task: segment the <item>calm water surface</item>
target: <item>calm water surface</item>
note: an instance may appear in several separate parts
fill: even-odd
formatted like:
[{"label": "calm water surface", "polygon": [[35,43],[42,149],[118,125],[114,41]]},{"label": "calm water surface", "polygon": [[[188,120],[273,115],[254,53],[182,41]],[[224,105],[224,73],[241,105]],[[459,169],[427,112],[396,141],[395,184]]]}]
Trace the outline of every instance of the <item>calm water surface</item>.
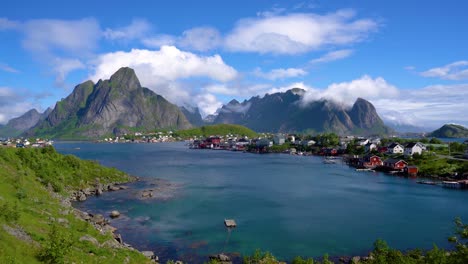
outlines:
[{"label": "calm water surface", "polygon": [[[118,227],[125,241],[140,249],[154,250],[162,259],[171,258],[193,259],[194,254],[203,255],[222,252],[236,252],[249,255],[257,248],[269,251],[283,259],[291,259],[297,255],[317,257],[327,253],[331,255],[349,255],[366,254],[372,247],[372,243],[378,238],[385,239],[391,246],[401,249],[418,248],[431,248],[434,242],[443,247],[448,247],[447,238],[453,231],[453,219],[458,216],[468,221],[467,192],[417,184],[414,180],[368,172],[357,172],[345,165],[324,165],[320,157],[304,157],[279,154],[260,155],[236,152],[205,150],[189,150],[183,143],[129,144],[57,143],[55,148],[62,153],[73,154],[85,159],[97,160],[103,165],[115,167],[128,173],[142,177],[143,181],[132,185],[130,190],[105,194],[97,198],[91,198],[77,206],[89,211],[107,215],[115,208],[124,214],[121,218],[111,220],[111,224]],[[157,178],[169,180],[177,187],[168,191],[166,198],[141,201],[135,198],[137,190],[156,187],[150,184]],[[227,218],[235,219],[238,225],[232,232],[228,241],[223,221]]]}]

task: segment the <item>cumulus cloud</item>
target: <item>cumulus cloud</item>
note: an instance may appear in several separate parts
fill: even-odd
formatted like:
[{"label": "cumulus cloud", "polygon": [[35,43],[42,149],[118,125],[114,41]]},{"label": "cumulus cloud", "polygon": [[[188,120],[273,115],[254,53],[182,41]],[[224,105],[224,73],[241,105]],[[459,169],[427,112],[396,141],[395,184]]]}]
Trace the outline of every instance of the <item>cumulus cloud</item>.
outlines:
[{"label": "cumulus cloud", "polygon": [[353,50],[349,49],[344,49],[342,50],[338,50],[329,52],[322,56],[316,59],[311,60],[310,63],[315,64],[320,63],[324,63],[338,60],[346,58],[353,54]]},{"label": "cumulus cloud", "polygon": [[164,46],[159,50],[132,49],[128,52],[121,51],[99,55],[92,63],[95,71],[89,78],[95,81],[102,79],[107,79],[121,67],[130,67],[135,69],[141,84],[164,96],[171,101],[180,104],[186,103],[187,100],[193,101],[190,91],[187,91],[189,87],[182,87],[180,80],[191,78],[203,78],[220,82],[227,82],[233,80],[238,74],[236,70],[225,63],[219,55],[207,56],[202,56],[187,52],[182,51],[172,46]]},{"label": "cumulus cloud", "polygon": [[108,28],[103,32],[104,38],[112,40],[129,40],[138,39],[143,37],[151,30],[151,26],[146,20],[140,19],[134,19],[131,24],[127,26],[114,29]]},{"label": "cumulus cloud", "polygon": [[259,68],[258,68],[254,70],[253,74],[258,77],[263,78],[270,80],[284,79],[289,78],[298,77],[307,75],[307,73],[305,70],[298,68],[291,68],[283,69],[285,68],[274,69],[268,72],[264,72]]},{"label": "cumulus cloud", "polygon": [[442,67],[433,68],[426,71],[420,73],[422,76],[427,77],[435,77],[448,80],[459,80],[468,79],[468,61],[462,60],[464,61],[459,61],[446,65]]},{"label": "cumulus cloud", "polygon": [[369,34],[378,28],[377,22],[371,19],[356,19],[354,10],[340,10],[326,15],[321,15],[310,13],[297,13],[282,15],[275,15],[264,17],[243,19],[239,21],[233,30],[228,35],[225,39],[225,45],[228,50],[236,51],[266,53],[283,54],[296,54],[318,49],[329,46],[346,45],[358,42],[366,39]]}]

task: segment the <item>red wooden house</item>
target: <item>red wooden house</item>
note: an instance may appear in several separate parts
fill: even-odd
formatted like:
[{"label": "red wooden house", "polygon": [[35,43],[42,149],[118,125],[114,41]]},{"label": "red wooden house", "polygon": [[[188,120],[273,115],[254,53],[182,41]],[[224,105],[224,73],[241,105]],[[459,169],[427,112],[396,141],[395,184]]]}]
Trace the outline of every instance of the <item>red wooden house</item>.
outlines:
[{"label": "red wooden house", "polygon": [[398,170],[402,170],[408,165],[406,161],[397,159],[389,158],[390,159],[386,159],[383,163],[383,166],[389,168],[387,169]]},{"label": "red wooden house", "polygon": [[375,168],[383,165],[383,163],[380,157],[375,155],[365,155],[360,161],[360,166],[367,168]]},{"label": "red wooden house", "polygon": [[409,176],[417,176],[418,171],[418,167],[416,166],[406,166],[404,169],[405,173]]}]

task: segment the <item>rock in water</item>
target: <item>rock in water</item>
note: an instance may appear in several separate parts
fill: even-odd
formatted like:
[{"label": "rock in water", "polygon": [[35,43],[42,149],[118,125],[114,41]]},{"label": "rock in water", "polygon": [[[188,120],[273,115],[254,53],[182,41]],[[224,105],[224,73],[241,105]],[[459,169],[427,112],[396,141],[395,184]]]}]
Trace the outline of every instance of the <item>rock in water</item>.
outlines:
[{"label": "rock in water", "polygon": [[120,216],[120,212],[116,210],[114,210],[110,213],[110,217],[115,218],[119,217]]}]

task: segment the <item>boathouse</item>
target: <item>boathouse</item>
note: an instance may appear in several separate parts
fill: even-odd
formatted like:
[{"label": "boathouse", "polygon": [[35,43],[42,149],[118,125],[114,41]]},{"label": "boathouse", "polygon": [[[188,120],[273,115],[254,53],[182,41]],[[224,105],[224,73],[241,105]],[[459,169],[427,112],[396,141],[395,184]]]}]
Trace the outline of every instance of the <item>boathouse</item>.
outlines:
[{"label": "boathouse", "polygon": [[383,162],[383,166],[389,169],[394,170],[402,170],[408,165],[406,161],[398,159],[388,158],[390,159],[387,159]]}]

